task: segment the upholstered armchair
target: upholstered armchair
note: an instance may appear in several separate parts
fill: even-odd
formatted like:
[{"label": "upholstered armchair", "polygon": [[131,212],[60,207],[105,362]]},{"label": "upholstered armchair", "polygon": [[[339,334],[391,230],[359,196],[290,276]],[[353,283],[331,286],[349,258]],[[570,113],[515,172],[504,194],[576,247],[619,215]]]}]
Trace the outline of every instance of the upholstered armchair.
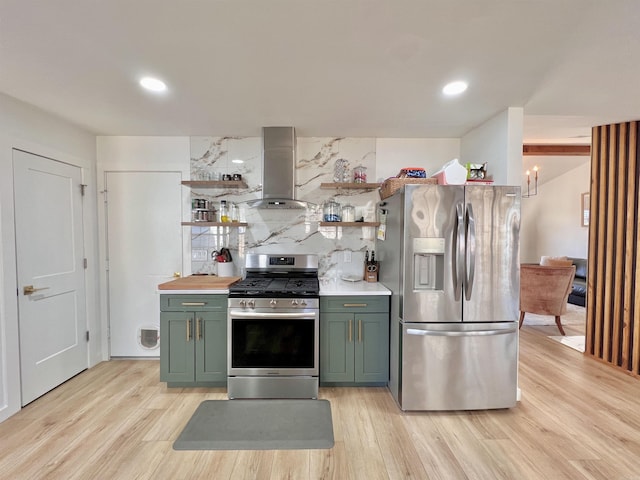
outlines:
[{"label": "upholstered armchair", "polygon": [[575,265],[567,266],[545,266],[533,264],[522,264],[520,274],[520,312],[519,327],[523,324],[525,313],[554,316],[561,335],[565,335],[561,322],[561,315],[566,314],[568,296],[571,291],[576,268]]}]

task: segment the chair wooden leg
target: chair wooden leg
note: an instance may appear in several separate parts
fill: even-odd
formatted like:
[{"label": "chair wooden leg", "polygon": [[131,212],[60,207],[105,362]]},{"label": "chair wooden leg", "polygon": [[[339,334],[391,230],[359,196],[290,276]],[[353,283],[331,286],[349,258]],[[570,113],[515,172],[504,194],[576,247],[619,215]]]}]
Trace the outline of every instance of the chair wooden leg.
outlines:
[{"label": "chair wooden leg", "polygon": [[519,328],[523,327],[522,326],[525,314],[525,312],[521,312],[520,314],[519,323]]},{"label": "chair wooden leg", "polygon": [[555,321],[557,325],[562,336],[565,336],[565,333],[562,326],[560,316],[555,316]]}]

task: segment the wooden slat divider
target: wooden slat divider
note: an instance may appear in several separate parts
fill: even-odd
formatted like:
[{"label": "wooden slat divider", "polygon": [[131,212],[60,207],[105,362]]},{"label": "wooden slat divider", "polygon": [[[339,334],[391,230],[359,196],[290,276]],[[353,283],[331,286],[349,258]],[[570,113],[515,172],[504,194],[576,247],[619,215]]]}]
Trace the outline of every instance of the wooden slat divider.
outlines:
[{"label": "wooden slat divider", "polygon": [[600,358],[603,356],[603,325],[600,320],[604,315],[604,293],[606,288],[605,275],[604,277],[606,245],[605,239],[606,233],[606,199],[605,194],[607,190],[607,160],[608,131],[607,127],[600,127],[601,133],[600,137],[599,154],[599,159],[598,193],[596,197],[598,200],[598,207],[592,212],[597,216],[597,221],[594,226],[597,228],[596,252],[603,252],[595,256],[597,263],[597,268],[592,270],[597,288],[594,288],[593,303],[595,311],[594,328],[594,355]]},{"label": "wooden slat divider", "polygon": [[640,377],[640,317],[640,242],[640,216],[638,212],[640,191],[639,133],[640,121],[594,127],[592,131],[592,152],[587,300],[586,344],[585,355],[591,355]]},{"label": "wooden slat divider", "polygon": [[[626,175],[626,227],[625,234],[624,295],[623,299],[624,309],[624,333],[622,341],[622,347],[623,355],[621,363],[621,367],[627,370],[631,367],[634,356],[631,350],[634,327],[633,323],[634,281],[634,260],[637,250],[637,244],[634,245],[637,220],[636,197],[636,181],[633,175]],[[628,131],[628,147],[626,154],[628,172],[635,172],[637,167],[635,142],[637,137],[636,132],[638,126],[637,122],[631,122]]]},{"label": "wooden slat divider", "polygon": [[[626,197],[624,185],[628,166],[626,155],[626,144],[627,124],[621,124],[617,130],[617,139],[614,143],[616,147],[616,165],[615,174],[610,176],[613,177],[614,189],[611,193],[615,195],[614,220],[615,229],[612,235],[614,236],[615,248],[613,253],[614,257],[612,274],[613,280],[612,284],[616,291],[622,292],[624,287],[624,247],[626,227],[625,202]],[[613,301],[613,314],[611,324],[612,333],[611,346],[611,359],[621,366],[625,355],[622,348],[623,323],[622,319],[624,301]]]},{"label": "wooden slat divider", "polygon": [[[588,236],[590,246],[594,250],[597,243],[598,205],[598,189],[600,160],[599,149],[596,147],[601,144],[600,139],[600,128],[592,128],[592,142],[593,144],[591,160],[591,166],[589,228]],[[588,255],[587,300],[587,304],[585,332],[585,354],[590,355],[595,355],[594,345],[595,341],[594,337],[595,333],[595,290],[596,255]]]},{"label": "wooden slat divider", "polygon": [[[640,205],[640,187],[639,183],[640,175],[640,165],[638,162],[638,155],[640,151],[638,147],[640,124],[640,122],[634,121],[631,128],[630,137],[629,155],[633,160],[634,169],[628,172],[628,176],[634,184],[634,189],[632,198],[633,204],[628,208],[634,212],[634,222],[631,226],[635,231],[635,238],[632,242],[633,249],[632,253],[632,257],[629,261],[631,265],[635,264],[635,272],[631,273],[633,280],[631,299],[628,304],[630,309],[629,316],[632,321],[629,337],[633,336],[632,345],[632,360],[631,371],[640,376],[640,262],[640,220],[638,212]],[[630,273],[633,267],[629,267]]]},{"label": "wooden slat divider", "polygon": [[605,161],[607,164],[607,182],[606,219],[605,259],[604,272],[605,276],[604,283],[605,287],[604,298],[603,327],[603,358],[611,363],[611,338],[612,310],[614,290],[613,276],[614,254],[615,215],[615,198],[616,150],[617,144],[615,140],[617,136],[617,124],[609,126],[608,155]]}]

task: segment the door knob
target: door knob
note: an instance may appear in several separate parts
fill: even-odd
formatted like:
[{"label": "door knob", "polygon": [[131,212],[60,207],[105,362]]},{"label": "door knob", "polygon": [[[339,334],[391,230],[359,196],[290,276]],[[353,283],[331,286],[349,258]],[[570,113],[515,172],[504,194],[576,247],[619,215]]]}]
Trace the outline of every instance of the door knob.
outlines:
[{"label": "door knob", "polygon": [[49,289],[49,287],[36,288],[35,289],[33,285],[28,285],[23,287],[23,294],[26,295],[30,295],[34,293],[35,292],[42,290]]},{"label": "door knob", "polygon": [[181,277],[181,273],[179,272],[174,272],[173,277],[175,278],[179,278]]}]

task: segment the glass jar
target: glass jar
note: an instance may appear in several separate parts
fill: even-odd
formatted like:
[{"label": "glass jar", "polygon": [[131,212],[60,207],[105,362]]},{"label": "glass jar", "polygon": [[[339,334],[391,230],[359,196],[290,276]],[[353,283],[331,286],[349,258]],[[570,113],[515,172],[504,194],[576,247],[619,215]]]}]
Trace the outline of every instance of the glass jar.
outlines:
[{"label": "glass jar", "polygon": [[356,183],[366,183],[367,181],[367,174],[366,172],[367,168],[363,166],[358,166],[353,169],[354,181]]},{"label": "glass jar", "polygon": [[328,222],[341,222],[341,207],[339,203],[333,200],[331,200],[324,203],[323,208],[323,221]]},{"label": "glass jar", "polygon": [[334,166],[334,174],[333,181],[337,183],[348,182],[348,161],[345,159],[336,159]]},{"label": "glass jar", "polygon": [[342,212],[341,221],[344,222],[354,222],[355,220],[355,207],[349,204],[342,206]]},{"label": "glass jar", "polygon": [[239,217],[238,214],[238,207],[235,203],[231,203],[229,208],[230,212],[230,221],[233,222],[238,222]]}]

